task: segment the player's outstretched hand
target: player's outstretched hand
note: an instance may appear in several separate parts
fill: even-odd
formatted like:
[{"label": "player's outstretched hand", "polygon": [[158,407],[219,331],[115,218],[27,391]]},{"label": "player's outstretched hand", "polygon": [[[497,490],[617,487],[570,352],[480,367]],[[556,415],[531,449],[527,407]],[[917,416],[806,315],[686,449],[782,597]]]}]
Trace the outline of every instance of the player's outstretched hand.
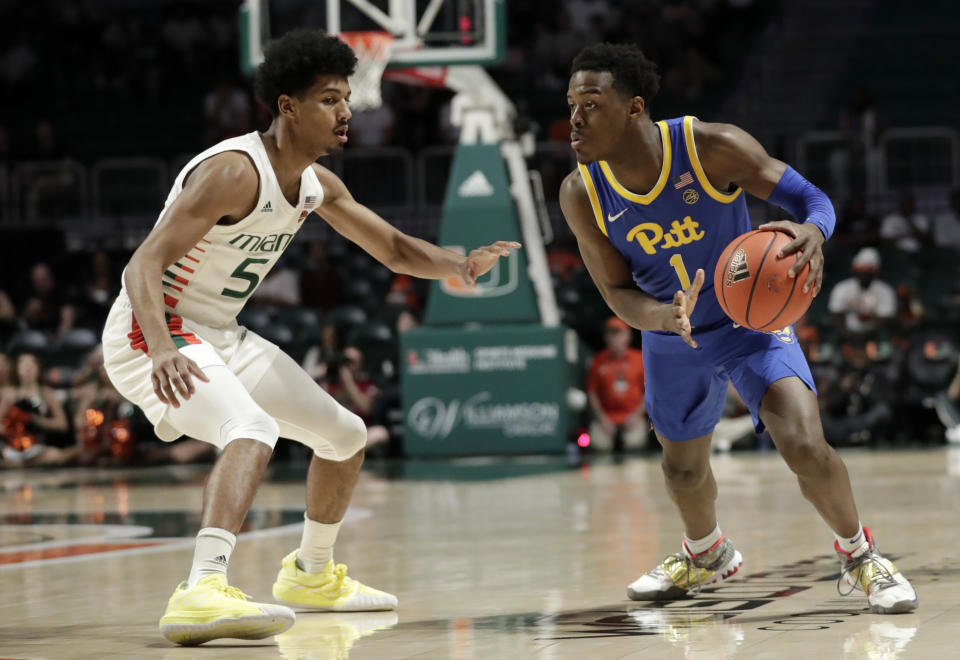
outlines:
[{"label": "player's outstretched hand", "polygon": [[784,220],[762,224],[758,229],[768,231],[783,231],[791,235],[795,239],[779,251],[778,258],[782,258],[794,253],[799,253],[797,261],[789,272],[789,277],[796,277],[806,264],[810,263],[810,271],[803,286],[804,294],[812,288],[814,297],[820,292],[822,284],[824,261],[822,246],[825,241],[824,235],[817,226],[811,223],[800,223]]},{"label": "player's outstretched hand", "polygon": [[704,269],[698,269],[690,286],[687,290],[678,290],[674,296],[672,304],[668,309],[669,314],[664,329],[680,335],[687,344],[694,348],[698,348],[698,344],[692,337],[692,327],[690,320],[700,291],[705,279]]},{"label": "player's outstretched hand", "polygon": [[155,393],[162,402],[170,404],[176,408],[180,406],[177,394],[185,401],[195,392],[192,375],[205,382],[210,381],[194,361],[185,356],[174,348],[169,349],[162,349],[152,354],[153,365],[152,374],[152,381]]},{"label": "player's outstretched hand", "polygon": [[509,256],[511,250],[523,247],[519,242],[511,241],[498,241],[493,244],[474,249],[469,253],[461,266],[460,276],[468,286],[475,286],[477,278],[486,273],[494,266],[500,257]]}]

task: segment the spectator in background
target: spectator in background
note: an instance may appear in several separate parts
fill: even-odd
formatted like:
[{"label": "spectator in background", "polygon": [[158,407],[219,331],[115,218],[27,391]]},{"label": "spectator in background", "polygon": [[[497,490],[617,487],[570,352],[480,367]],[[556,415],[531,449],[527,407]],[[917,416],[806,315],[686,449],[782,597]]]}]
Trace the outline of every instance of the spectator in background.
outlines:
[{"label": "spectator in background", "polygon": [[922,303],[912,288],[906,284],[901,284],[896,287],[897,305],[896,319],[897,325],[896,331],[899,337],[900,348],[905,351],[909,349],[909,336],[915,331],[922,327],[925,315],[925,311]]},{"label": "spectator in background", "polygon": [[280,307],[295,307],[301,305],[300,288],[300,275],[299,271],[291,267],[288,260],[282,256],[276,265],[269,272],[251,296],[251,302],[257,304],[274,305]]},{"label": "spectator in background", "polygon": [[18,330],[18,319],[14,305],[12,301],[5,291],[0,290],[0,345],[2,345]]},{"label": "spectator in background", "polygon": [[214,88],[205,95],[204,102],[205,137],[208,144],[213,144],[228,138],[245,134],[253,130],[252,107],[249,97],[245,91],[225,80],[221,80]]},{"label": "spectator in background", "polygon": [[945,436],[949,444],[960,445],[960,363],[946,391],[937,396],[936,409],[939,416],[946,429]]},{"label": "spectator in background", "polygon": [[[579,253],[572,244],[572,239],[559,239],[548,245],[546,257],[550,274],[559,282],[568,282],[575,276],[584,271],[585,267]],[[569,119],[567,122],[569,127]]]},{"label": "spectator in background", "polygon": [[316,310],[327,311],[336,306],[339,300],[342,283],[339,276],[329,260],[327,249],[323,241],[316,240],[309,244],[307,263],[306,268],[301,270],[299,278],[299,288],[301,304]]},{"label": "spectator in background", "polygon": [[859,444],[875,441],[882,436],[893,415],[890,403],[893,395],[893,384],[886,377],[883,370],[871,364],[864,338],[854,338],[843,346],[843,364],[837,379],[827,384],[826,388],[821,390],[821,412],[825,436],[832,445]]},{"label": "spectator in background", "polygon": [[600,451],[612,451],[622,443],[624,449],[641,449],[646,445],[648,425],[644,405],[644,376],[642,352],[630,347],[632,328],[617,317],[611,317],[605,324],[605,338],[606,348],[594,356],[590,366],[587,385],[588,400],[595,419],[590,425],[591,446]]},{"label": "spectator in background", "polygon": [[309,347],[304,357],[302,367],[315,381],[322,385],[326,382],[329,364],[340,356],[340,349],[338,333],[336,325],[332,323],[326,323],[321,330],[321,343]]},{"label": "spectator in background", "polygon": [[934,241],[937,246],[960,250],[960,189],[955,189],[951,194],[949,200],[949,208],[936,217],[934,227]]},{"label": "spectator in background", "polygon": [[51,446],[48,441],[56,441],[55,434],[65,434],[68,430],[68,421],[63,407],[51,388],[41,382],[42,367],[38,357],[31,353],[25,352],[17,356],[10,384],[0,390],[0,416],[5,444],[1,455],[7,465],[41,464],[57,464],[72,458],[76,452],[71,450],[63,451]]},{"label": "spectator in background", "polygon": [[75,312],[73,305],[67,302],[61,291],[57,287],[52,271],[46,263],[38,262],[32,267],[30,284],[26,295],[22,313],[24,319],[29,328],[42,331],[57,337],[74,326]]},{"label": "spectator in background", "polygon": [[899,201],[898,211],[890,214],[883,218],[880,231],[881,237],[903,251],[914,253],[919,251],[923,246],[932,244],[932,231],[931,224],[927,216],[917,212],[915,199],[912,193],[908,191],[902,191]]},{"label": "spectator in background", "polygon": [[874,332],[888,326],[897,313],[897,297],[893,288],[888,284],[878,279],[880,268],[880,256],[874,248],[867,247],[860,250],[855,256],[852,262],[853,277],[843,280],[835,285],[830,294],[828,308],[833,317],[834,324],[844,335],[861,335]]},{"label": "spectator in background", "polygon": [[329,366],[327,390],[336,400],[349,410],[362,418],[367,428],[367,439],[366,448],[389,440],[389,434],[385,426],[374,424],[375,410],[380,394],[374,382],[369,378],[364,370],[363,355],[357,346],[349,346],[344,349],[341,360],[332,362]]},{"label": "spectator in background", "polygon": [[89,269],[84,276],[83,287],[83,306],[82,321],[84,325],[98,330],[102,328],[113,300],[117,294],[117,279],[113,274],[109,256],[105,251],[99,250],[91,256]]},{"label": "spectator in background", "polygon": [[420,323],[417,317],[412,310],[404,309],[397,316],[395,327],[395,333],[397,337],[414,328],[419,327]]},{"label": "spectator in background", "polygon": [[423,304],[417,293],[415,280],[406,274],[396,274],[393,280],[385,300],[386,304],[393,306],[406,306],[417,310],[422,309]]},{"label": "spectator in background", "polygon": [[114,388],[104,369],[102,346],[97,346],[87,358],[81,375],[73,393],[75,403],[73,419],[73,427],[78,446],[81,450],[80,462],[86,464],[100,462],[111,457],[117,461],[128,461],[134,456],[134,440],[129,419],[134,409]]},{"label": "spectator in background", "polygon": [[0,353],[0,392],[1,394],[4,388],[10,385],[10,360],[6,353]]}]

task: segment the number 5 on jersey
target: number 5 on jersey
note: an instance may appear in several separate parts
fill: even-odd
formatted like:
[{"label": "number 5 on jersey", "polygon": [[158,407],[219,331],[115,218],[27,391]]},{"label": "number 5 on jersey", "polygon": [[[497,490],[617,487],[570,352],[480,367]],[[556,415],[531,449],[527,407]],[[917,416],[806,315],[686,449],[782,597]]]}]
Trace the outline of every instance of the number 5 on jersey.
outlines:
[{"label": "number 5 on jersey", "polygon": [[250,265],[267,263],[271,260],[263,258],[247,258],[231,273],[230,277],[246,281],[248,286],[243,290],[237,290],[225,288],[220,294],[232,298],[243,299],[250,295],[260,282],[260,275],[256,273],[246,270]]}]

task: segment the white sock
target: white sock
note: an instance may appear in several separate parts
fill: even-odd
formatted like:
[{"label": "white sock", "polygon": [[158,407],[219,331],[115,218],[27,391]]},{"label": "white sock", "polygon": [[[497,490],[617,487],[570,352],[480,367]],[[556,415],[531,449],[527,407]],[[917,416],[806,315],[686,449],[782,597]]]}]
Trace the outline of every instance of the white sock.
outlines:
[{"label": "white sock", "polygon": [[869,549],[869,543],[863,530],[862,524],[858,522],[858,532],[852,537],[843,537],[835,533],[835,537],[841,549],[853,557],[857,557],[861,555]]},{"label": "white sock", "polygon": [[717,524],[712,532],[706,536],[700,539],[694,540],[684,537],[687,548],[692,555],[698,555],[708,550],[721,540],[723,536],[718,524]]},{"label": "white sock", "polygon": [[193,563],[188,580],[188,587],[193,587],[199,579],[209,575],[220,573],[226,575],[228,564],[236,542],[236,536],[229,531],[219,528],[208,527],[202,529],[198,532]]},{"label": "white sock", "polygon": [[333,557],[333,547],[337,537],[341,522],[327,524],[313,521],[304,514],[305,523],[301,543],[297,558],[297,566],[306,573],[319,573]]}]

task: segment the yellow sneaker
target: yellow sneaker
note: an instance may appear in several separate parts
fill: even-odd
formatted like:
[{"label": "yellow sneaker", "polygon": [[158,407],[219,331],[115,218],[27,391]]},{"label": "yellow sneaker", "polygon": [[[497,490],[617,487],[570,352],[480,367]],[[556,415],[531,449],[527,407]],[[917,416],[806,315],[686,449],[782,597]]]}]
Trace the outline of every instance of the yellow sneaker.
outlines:
[{"label": "yellow sneaker", "polygon": [[260,639],[281,633],[290,627],[295,621],[295,613],[289,608],[279,605],[250,602],[247,595],[238,589],[228,586],[225,575],[217,574],[201,578],[193,588],[187,588],[187,582],[181,583],[170,598],[166,611],[159,623],[160,632],[170,641],[182,645],[197,645],[217,638]]},{"label": "yellow sneaker", "polygon": [[296,563],[297,549],[284,558],[272,591],[275,599],[296,608],[311,611],[362,611],[395,610],[399,602],[395,596],[369,587],[347,576],[347,566],[329,561],[320,573],[311,574],[300,570]]}]

